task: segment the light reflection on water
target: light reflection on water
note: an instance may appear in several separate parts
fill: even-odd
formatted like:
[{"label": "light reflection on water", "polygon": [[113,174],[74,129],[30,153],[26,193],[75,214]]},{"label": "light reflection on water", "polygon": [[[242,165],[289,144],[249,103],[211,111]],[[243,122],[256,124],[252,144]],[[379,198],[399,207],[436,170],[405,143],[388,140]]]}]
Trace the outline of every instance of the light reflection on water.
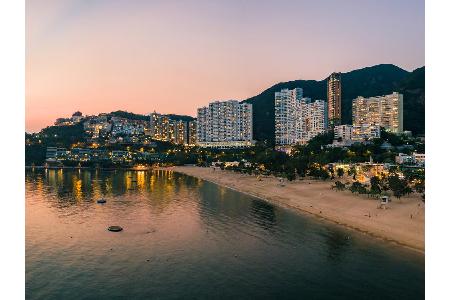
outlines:
[{"label": "light reflection on water", "polygon": [[[424,299],[424,260],[422,256],[402,248],[371,239],[357,233],[279,208],[243,194],[194,178],[167,171],[117,171],[48,170],[44,171],[26,171],[26,290],[28,299],[187,299],[234,298],[323,299]],[[125,231],[118,233],[107,232],[106,228],[111,225],[121,225]],[[103,205],[95,203],[101,196],[108,201]]]}]

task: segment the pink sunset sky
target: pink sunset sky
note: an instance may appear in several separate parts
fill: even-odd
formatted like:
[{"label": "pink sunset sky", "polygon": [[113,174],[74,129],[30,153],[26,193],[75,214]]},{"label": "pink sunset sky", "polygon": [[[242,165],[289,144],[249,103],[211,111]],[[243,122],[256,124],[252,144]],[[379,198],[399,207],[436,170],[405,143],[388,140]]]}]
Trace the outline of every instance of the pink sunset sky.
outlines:
[{"label": "pink sunset sky", "polygon": [[392,63],[409,71],[424,65],[424,1],[360,1],[356,0],[338,1],[199,1],[134,1],[116,0],[68,1],[26,0],[26,130],[31,133],[52,124],[59,117],[67,117],[78,110],[86,114],[123,110],[146,114],[155,110],[164,113],[195,115],[197,108],[213,100],[237,99],[242,100],[255,95],[278,82],[299,79],[323,79],[333,71],[346,71],[382,63]]}]

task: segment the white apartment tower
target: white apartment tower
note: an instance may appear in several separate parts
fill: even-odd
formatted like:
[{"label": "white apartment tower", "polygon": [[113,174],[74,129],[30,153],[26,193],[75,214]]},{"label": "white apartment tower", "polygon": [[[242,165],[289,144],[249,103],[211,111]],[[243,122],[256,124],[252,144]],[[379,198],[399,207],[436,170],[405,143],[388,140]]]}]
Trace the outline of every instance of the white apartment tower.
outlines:
[{"label": "white apartment tower", "polygon": [[289,146],[298,143],[304,144],[315,136],[325,131],[327,126],[326,123],[327,106],[325,101],[319,100],[312,102],[310,98],[304,98],[302,88],[296,88],[292,90],[285,89],[275,93],[275,142],[277,146]]},{"label": "white apartment tower", "polygon": [[326,129],[326,115],[327,109],[326,102],[322,100],[316,100],[312,103],[310,98],[302,98],[299,108],[300,114],[300,125],[297,132],[297,141],[303,144],[307,143],[311,139],[319,134],[324,133]]},{"label": "white apartment tower", "polygon": [[252,105],[247,103],[240,103],[236,100],[230,100],[221,102],[217,101],[211,103],[206,107],[199,108],[197,112],[197,144],[202,147],[216,147],[220,148],[235,147],[252,146],[253,140]]},{"label": "white apartment tower", "polygon": [[368,98],[360,97],[355,98],[352,104],[352,118],[354,130],[360,127],[376,126],[383,127],[390,132],[399,133],[403,131],[403,95],[396,92],[389,95]]},{"label": "white apartment tower", "polygon": [[275,144],[282,146],[295,144],[298,138],[298,128],[301,126],[299,108],[300,102],[303,97],[303,88],[296,88],[292,90],[283,89],[279,92],[275,92]]}]

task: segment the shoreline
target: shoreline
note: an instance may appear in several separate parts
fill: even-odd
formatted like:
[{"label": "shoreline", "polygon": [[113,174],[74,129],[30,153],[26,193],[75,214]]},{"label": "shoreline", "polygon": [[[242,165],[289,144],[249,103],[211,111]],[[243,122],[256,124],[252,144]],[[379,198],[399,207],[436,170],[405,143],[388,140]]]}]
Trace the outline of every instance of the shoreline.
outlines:
[{"label": "shoreline", "polygon": [[109,168],[101,167],[88,167],[68,166],[25,166],[25,169],[42,169],[57,170],[61,169],[76,170],[78,169],[83,170],[116,170],[137,171],[147,171],[156,170],[160,167],[147,167],[143,168],[129,167],[113,167]]},{"label": "shoreline", "polygon": [[400,200],[394,199],[389,205],[389,209],[384,210],[376,208],[380,201],[353,194],[348,191],[335,191],[331,189],[332,182],[304,179],[291,182],[285,182],[285,186],[281,187],[275,177],[264,177],[260,182],[255,176],[245,175],[224,170],[187,166],[176,166],[158,169],[170,170],[207,181],[259,199],[266,202],[285,208],[291,209],[297,213],[306,213],[314,217],[367,234],[373,237],[402,246],[421,253],[425,254],[425,207],[419,195],[411,195]]}]

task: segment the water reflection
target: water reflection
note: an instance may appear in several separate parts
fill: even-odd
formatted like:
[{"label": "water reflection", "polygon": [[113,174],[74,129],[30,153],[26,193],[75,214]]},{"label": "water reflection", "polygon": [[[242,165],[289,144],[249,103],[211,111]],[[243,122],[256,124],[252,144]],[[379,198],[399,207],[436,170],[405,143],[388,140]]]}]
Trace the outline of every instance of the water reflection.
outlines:
[{"label": "water reflection", "polygon": [[267,230],[270,229],[276,225],[276,219],[275,210],[274,206],[265,202],[258,200],[254,200],[251,202],[251,206],[250,210],[251,214],[255,217],[255,220],[256,224],[260,225],[263,229]]},{"label": "water reflection", "polygon": [[324,235],[325,239],[325,243],[327,247],[327,256],[330,261],[337,262],[343,259],[345,255],[347,250],[350,249],[351,243],[351,237],[349,232],[344,232],[338,229],[334,228],[332,229],[327,227],[327,230]]},{"label": "water reflection", "polygon": [[[204,299],[268,298],[277,299],[423,299],[423,259],[380,247],[378,241],[367,240],[353,232],[348,240],[349,231],[305,217],[237,192],[191,177],[168,171],[36,170],[26,173],[26,278],[27,298],[56,299],[158,299],[162,298],[177,299],[185,298],[187,290],[193,298]],[[117,235],[106,230],[109,225],[120,225],[126,229]],[[104,205],[97,204],[97,198],[105,198],[108,202]]]},{"label": "water reflection", "polygon": [[[158,206],[157,202],[161,203],[160,208],[166,206],[160,201],[153,202],[154,200],[164,198],[164,203],[169,203],[173,195],[179,192],[181,186],[176,182],[180,176],[167,171],[105,171],[97,170],[93,171],[85,170],[60,170],[48,169],[46,170],[37,170],[26,172],[26,182],[27,190],[32,190],[56,195],[58,201],[49,203],[58,207],[65,207],[68,205],[79,205],[89,203],[94,204],[97,199],[102,198],[125,197],[131,197],[138,194],[148,199],[152,205]],[[191,181],[190,184],[196,184]]]}]

